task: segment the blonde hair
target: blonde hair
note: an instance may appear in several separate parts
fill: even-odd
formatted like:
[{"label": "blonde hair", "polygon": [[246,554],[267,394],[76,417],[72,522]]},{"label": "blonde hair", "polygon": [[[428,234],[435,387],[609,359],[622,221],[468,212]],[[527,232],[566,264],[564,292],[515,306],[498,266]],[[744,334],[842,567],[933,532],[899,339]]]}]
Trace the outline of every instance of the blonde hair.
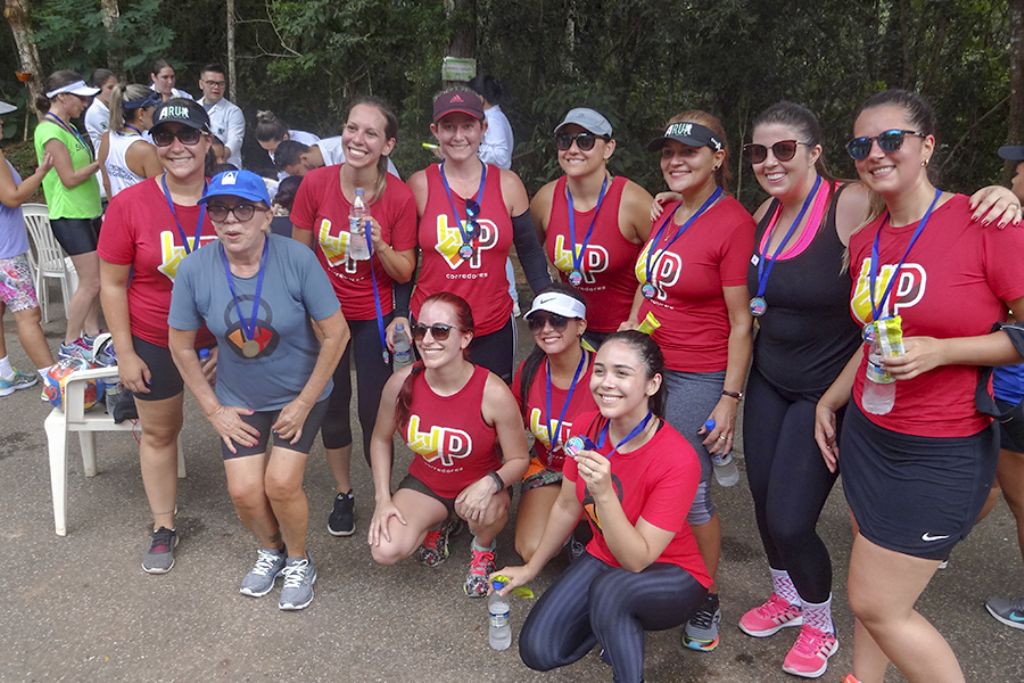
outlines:
[{"label": "blonde hair", "polygon": [[119,133],[123,133],[126,125],[135,120],[141,112],[143,108],[138,108],[131,110],[125,110],[123,106],[124,101],[140,100],[145,98],[153,92],[148,86],[137,84],[132,84],[125,86],[119,83],[114,89],[111,96],[110,106],[109,129]]}]

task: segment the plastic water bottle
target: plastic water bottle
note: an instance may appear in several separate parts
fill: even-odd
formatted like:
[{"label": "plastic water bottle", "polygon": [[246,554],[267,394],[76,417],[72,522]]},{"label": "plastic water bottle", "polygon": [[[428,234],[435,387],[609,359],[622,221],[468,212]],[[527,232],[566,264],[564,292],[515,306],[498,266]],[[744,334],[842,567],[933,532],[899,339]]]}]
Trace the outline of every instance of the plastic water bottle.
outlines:
[{"label": "plastic water bottle", "polygon": [[399,322],[396,326],[393,340],[394,350],[394,365],[396,369],[407,366],[413,362],[413,356],[410,339],[403,323]]},{"label": "plastic water bottle", "polygon": [[881,354],[874,348],[869,355],[862,398],[863,408],[869,413],[877,415],[884,415],[890,412],[894,405],[896,391],[895,380],[883,367]]},{"label": "plastic water bottle", "polygon": [[510,622],[510,607],[507,599],[497,592],[506,586],[504,582],[496,580],[492,582],[493,591],[488,598],[489,642],[491,648],[498,651],[502,651],[510,648],[512,636]]},{"label": "plastic water bottle", "polygon": [[367,220],[366,221],[365,194],[364,189],[360,187],[355,189],[355,197],[349,217],[349,229],[350,235],[348,247],[348,257],[353,260],[368,260],[370,256],[367,242],[368,236],[366,228]]},{"label": "plastic water bottle", "polygon": [[[731,452],[720,454],[710,454],[714,470],[714,474],[717,481],[722,487],[730,487],[736,485],[739,480],[739,474],[737,466]],[[706,431],[711,432],[717,424],[713,418],[709,418],[704,425]]]}]

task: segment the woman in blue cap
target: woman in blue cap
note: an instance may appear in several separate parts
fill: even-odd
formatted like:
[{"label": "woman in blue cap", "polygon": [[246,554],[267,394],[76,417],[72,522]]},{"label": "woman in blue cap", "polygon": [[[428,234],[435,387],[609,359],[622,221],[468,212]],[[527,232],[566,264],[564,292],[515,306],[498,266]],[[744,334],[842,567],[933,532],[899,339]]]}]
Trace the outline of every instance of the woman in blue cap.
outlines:
[{"label": "woman in blue cap", "polygon": [[[256,535],[260,545],[255,565],[242,581],[240,593],[258,598],[272,591],[277,576],[285,576],[279,606],[283,610],[301,610],[312,602],[316,572],[305,546],[308,523],[308,502],[301,486],[307,457],[325,412],[332,386],[331,376],[349,339],[349,331],[330,283],[311,251],[293,240],[268,233],[272,215],[265,185],[260,177],[249,171],[227,171],[214,177],[199,203],[206,206],[219,240],[185,258],[177,273],[168,320],[170,350],[182,377],[221,438],[229,491],[242,523]],[[195,349],[196,331],[205,325],[214,335],[220,350],[215,390],[207,381]],[[272,433],[275,445],[267,449]]]}]

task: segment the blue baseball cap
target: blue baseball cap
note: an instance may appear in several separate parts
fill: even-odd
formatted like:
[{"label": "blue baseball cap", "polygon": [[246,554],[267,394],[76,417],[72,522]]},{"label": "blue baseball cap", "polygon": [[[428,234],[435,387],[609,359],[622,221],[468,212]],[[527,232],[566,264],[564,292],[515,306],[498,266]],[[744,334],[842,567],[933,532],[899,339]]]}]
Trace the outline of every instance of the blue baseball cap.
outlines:
[{"label": "blue baseball cap", "polygon": [[207,202],[212,198],[220,196],[233,196],[255,202],[263,202],[268,208],[271,204],[267,188],[262,177],[250,171],[240,170],[236,171],[225,171],[213,177],[199,202],[202,203]]}]

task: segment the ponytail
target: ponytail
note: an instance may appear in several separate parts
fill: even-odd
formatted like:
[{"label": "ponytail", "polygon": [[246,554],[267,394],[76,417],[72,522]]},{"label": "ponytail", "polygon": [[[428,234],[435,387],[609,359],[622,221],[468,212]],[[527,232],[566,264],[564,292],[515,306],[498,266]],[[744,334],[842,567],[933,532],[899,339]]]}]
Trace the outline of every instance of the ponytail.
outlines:
[{"label": "ponytail", "polygon": [[410,414],[412,399],[412,392],[416,377],[423,372],[425,367],[422,360],[417,360],[411,367],[411,371],[403,383],[396,400],[396,420],[399,430],[405,431]]}]

